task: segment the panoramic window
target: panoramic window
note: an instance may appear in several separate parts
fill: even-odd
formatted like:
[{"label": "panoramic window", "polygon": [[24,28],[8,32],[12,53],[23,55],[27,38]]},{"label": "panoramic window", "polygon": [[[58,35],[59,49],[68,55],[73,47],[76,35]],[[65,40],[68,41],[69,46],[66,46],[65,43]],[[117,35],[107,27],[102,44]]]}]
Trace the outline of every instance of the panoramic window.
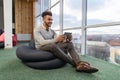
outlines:
[{"label": "panoramic window", "polygon": [[[87,42],[86,48],[87,54],[88,55],[98,58],[99,58],[106,61],[110,61],[117,62],[117,64],[120,60],[118,56],[116,55],[120,55],[118,52],[117,54],[115,49],[114,54],[114,60],[112,55],[111,57],[111,51],[114,48],[119,50],[120,48],[120,29],[119,25],[114,26],[108,25],[110,26],[102,26],[98,27],[96,26],[93,28],[87,28],[87,34],[86,38]],[[87,0],[87,26],[91,25],[95,25],[107,23],[116,22],[120,20],[119,13],[120,13],[120,9],[118,8],[120,3],[119,4],[119,0],[91,0]],[[64,12],[64,16],[63,20],[64,22],[63,26],[65,30],[62,32],[71,32],[73,36],[73,40],[72,40],[74,44],[77,51],[77,52],[81,53],[81,46],[85,44],[81,43],[82,33],[81,34],[82,29],[76,27],[81,27],[82,15],[82,0],[75,0],[77,1],[71,0],[64,0],[64,6],[63,4]],[[51,9],[51,10],[53,14],[53,22],[52,27],[59,35],[60,31],[59,21],[60,15],[60,3],[58,3],[58,4]],[[55,5],[54,4],[59,1],[57,0],[51,0],[51,5]],[[38,5],[39,7],[41,6],[39,5]],[[39,10],[38,13],[40,13]],[[40,18],[37,19],[40,20]],[[69,29],[70,28],[72,29]],[[78,29],[75,29],[76,28]],[[110,59],[111,58],[113,59]]]}]

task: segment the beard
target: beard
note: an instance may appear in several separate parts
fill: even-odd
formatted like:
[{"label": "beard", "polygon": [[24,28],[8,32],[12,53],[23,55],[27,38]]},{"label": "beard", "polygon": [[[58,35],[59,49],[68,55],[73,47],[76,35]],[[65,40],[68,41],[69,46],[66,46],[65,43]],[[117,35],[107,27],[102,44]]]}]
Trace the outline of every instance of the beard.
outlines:
[{"label": "beard", "polygon": [[53,23],[48,23],[44,22],[44,23],[47,27],[51,27],[51,24]]}]

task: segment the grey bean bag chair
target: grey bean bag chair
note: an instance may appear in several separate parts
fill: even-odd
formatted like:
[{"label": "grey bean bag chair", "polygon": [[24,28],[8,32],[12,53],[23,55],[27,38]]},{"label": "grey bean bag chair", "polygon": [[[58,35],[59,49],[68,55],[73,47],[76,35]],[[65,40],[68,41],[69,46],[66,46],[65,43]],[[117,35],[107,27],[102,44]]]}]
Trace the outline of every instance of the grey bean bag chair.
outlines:
[{"label": "grey bean bag chair", "polygon": [[4,42],[0,42],[0,48],[4,48]]},{"label": "grey bean bag chair", "polygon": [[[31,41],[29,44],[29,46],[24,46],[26,45],[20,46],[18,47],[16,51],[16,54],[19,59],[26,65],[32,68],[39,69],[52,69],[61,67],[65,65],[67,63],[57,58],[50,52],[41,50],[37,50],[35,49],[35,45],[34,41]],[[62,50],[65,51],[67,53],[66,49]]]}]

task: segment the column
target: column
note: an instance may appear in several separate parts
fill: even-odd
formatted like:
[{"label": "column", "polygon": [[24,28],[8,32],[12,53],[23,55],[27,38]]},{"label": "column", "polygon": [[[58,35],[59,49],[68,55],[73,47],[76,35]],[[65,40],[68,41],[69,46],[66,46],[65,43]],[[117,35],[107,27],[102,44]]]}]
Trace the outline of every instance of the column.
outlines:
[{"label": "column", "polygon": [[87,0],[82,0],[82,33],[81,37],[82,35],[81,44],[81,54],[84,55],[86,54],[86,40],[87,42],[86,37],[86,28],[85,28],[87,24]]},{"label": "column", "polygon": [[12,0],[3,0],[4,8],[4,28],[5,36],[4,34],[5,42],[5,48],[12,48]]}]

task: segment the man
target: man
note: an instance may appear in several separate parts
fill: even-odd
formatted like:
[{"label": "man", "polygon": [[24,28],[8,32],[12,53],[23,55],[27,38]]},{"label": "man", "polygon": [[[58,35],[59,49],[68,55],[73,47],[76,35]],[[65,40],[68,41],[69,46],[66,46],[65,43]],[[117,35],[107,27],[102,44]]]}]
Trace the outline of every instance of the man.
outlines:
[{"label": "man", "polygon": [[[71,39],[67,39],[66,43],[65,41],[64,43],[65,36],[63,35],[56,36],[58,35],[51,29],[50,28],[52,24],[52,13],[50,11],[46,11],[42,13],[43,23],[40,27],[36,27],[34,30],[35,46],[37,50],[41,50],[50,51],[57,57],[60,59],[61,59],[66,62],[74,66],[76,70],[76,71],[81,72],[93,73],[98,71],[99,70],[93,67],[91,67],[89,63],[84,61],[81,61],[78,54],[77,54],[71,41]],[[66,48],[68,51],[70,55],[70,56],[66,54],[62,51],[62,48]]]}]

